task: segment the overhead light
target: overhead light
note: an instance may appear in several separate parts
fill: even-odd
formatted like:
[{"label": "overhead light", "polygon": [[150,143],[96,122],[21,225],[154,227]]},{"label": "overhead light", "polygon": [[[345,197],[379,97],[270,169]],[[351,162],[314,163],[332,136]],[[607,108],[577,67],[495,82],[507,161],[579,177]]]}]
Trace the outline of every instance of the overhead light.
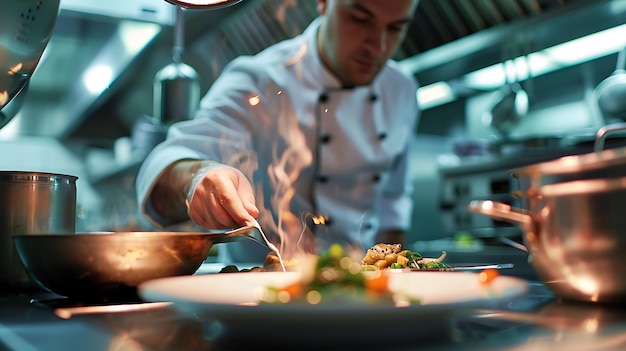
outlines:
[{"label": "overhead light", "polygon": [[447,82],[437,82],[426,87],[418,89],[417,94],[417,99],[421,109],[426,109],[436,106],[444,104],[452,101],[456,99],[453,91]]},{"label": "overhead light", "polygon": [[168,2],[175,5],[183,8],[196,9],[215,9],[228,6],[233,5],[242,1],[243,0],[165,0]]},{"label": "overhead light", "polygon": [[106,89],[112,82],[113,72],[111,67],[106,65],[97,65],[87,70],[83,76],[83,83],[89,92],[95,95],[100,93]]},{"label": "overhead light", "polygon": [[126,50],[132,55],[134,55],[141,51],[160,31],[161,27],[159,25],[152,23],[145,23],[133,21],[122,21],[119,27],[119,35]]},{"label": "overhead light", "polygon": [[[473,89],[482,90],[494,90],[499,88],[509,81],[544,75],[548,73],[583,63],[618,52],[626,45],[626,25],[622,25],[589,35],[522,56],[511,59],[513,72],[503,63],[495,64],[467,74],[459,79],[463,86]],[[431,108],[456,100],[452,89],[446,90],[442,89],[442,82],[438,82],[421,87],[417,94],[418,102],[422,109]],[[435,95],[438,99],[432,99]]]},{"label": "overhead light", "polygon": [[[119,60],[121,56],[130,57],[134,57],[150,43],[162,29],[159,25],[152,23],[146,23],[134,21],[122,21],[119,26],[116,35],[119,41],[113,41],[108,45],[117,45],[117,50],[120,54],[115,58]],[[105,55],[102,59],[96,59],[85,71],[82,78],[84,85],[91,94],[96,95],[101,93],[110,86],[113,82],[114,77],[118,74],[115,62],[112,62],[110,57]]]}]

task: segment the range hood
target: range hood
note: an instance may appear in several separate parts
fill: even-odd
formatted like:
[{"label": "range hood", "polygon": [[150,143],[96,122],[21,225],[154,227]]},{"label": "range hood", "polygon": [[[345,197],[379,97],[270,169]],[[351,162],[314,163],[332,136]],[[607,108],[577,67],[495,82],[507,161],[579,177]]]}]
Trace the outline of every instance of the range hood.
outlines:
[{"label": "range hood", "polygon": [[[122,74],[147,45],[157,36],[163,26],[171,25],[173,18],[172,6],[164,1],[142,0],[114,0],[102,1],[62,0],[56,26],[48,46],[43,54],[42,59],[30,82],[24,105],[16,117],[0,131],[0,136],[9,137],[16,135],[35,135],[62,138],[66,132],[81,121],[108,93]],[[95,80],[90,83],[86,73],[91,71],[96,75]]]},{"label": "range hood", "polygon": [[[11,138],[15,136],[44,136],[63,140],[68,138],[98,109],[115,99],[126,90],[139,89],[151,91],[151,82],[137,87],[138,74],[148,74],[153,76],[156,71],[144,72],[141,65],[157,64],[164,66],[171,58],[172,34],[176,16],[176,6],[163,0],[109,0],[105,1],[61,0],[60,11],[55,29],[40,63],[31,80],[24,105],[16,117],[5,127],[0,130],[0,138]],[[201,16],[210,22],[202,24],[204,29],[211,27],[212,23],[219,23],[242,4],[231,8],[207,11],[188,10],[188,17]],[[113,135],[121,128],[126,128],[114,115],[102,121],[99,131],[103,136]],[[150,97],[142,101],[151,113],[152,103]],[[206,17],[206,12],[213,12],[221,18]]]},{"label": "range hood", "polygon": [[[129,135],[133,125],[139,117],[152,114],[152,83],[156,72],[170,62],[175,15],[174,6],[164,0],[116,0],[102,1],[62,0],[58,23],[44,56],[31,81],[31,87],[22,110],[0,133],[0,138],[15,135],[41,135],[60,139],[103,138],[112,139]],[[398,60],[425,85],[441,80],[452,79],[502,60],[502,42],[513,32],[520,32],[535,28],[533,40],[537,46],[548,46],[620,24],[626,10],[624,0],[487,0],[481,1],[459,0],[421,0],[407,38],[394,58]],[[207,90],[226,64],[236,56],[256,53],[272,44],[300,33],[317,14],[315,2],[310,0],[246,0],[235,6],[213,11],[186,11],[186,49],[185,61],[199,71],[203,92]],[[88,89],[83,78],[90,69],[107,62],[108,69],[92,71],[97,84]]]}]

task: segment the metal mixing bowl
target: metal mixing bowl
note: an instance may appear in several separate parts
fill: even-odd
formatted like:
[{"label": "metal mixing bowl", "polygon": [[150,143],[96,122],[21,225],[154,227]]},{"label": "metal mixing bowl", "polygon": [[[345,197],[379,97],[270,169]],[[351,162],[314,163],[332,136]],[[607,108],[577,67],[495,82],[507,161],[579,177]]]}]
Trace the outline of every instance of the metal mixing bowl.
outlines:
[{"label": "metal mixing bowl", "polygon": [[210,249],[220,237],[205,233],[149,232],[110,232],[100,233],[22,235],[13,236],[15,247],[24,265],[35,281],[45,288],[57,294],[80,300],[100,300],[105,301],[137,299],[136,288],[138,284],[151,279],[174,276],[193,274],[207,257]]}]

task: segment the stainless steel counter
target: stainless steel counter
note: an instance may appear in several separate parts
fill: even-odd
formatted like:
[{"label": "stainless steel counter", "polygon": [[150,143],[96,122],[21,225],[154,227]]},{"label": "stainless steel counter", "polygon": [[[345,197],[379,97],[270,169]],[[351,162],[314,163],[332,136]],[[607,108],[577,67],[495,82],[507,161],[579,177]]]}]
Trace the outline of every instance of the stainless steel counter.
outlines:
[{"label": "stainless steel counter", "polygon": [[[380,345],[363,345],[352,339],[336,345],[320,345],[315,343],[315,330],[311,331],[311,340],[293,341],[289,344],[277,340],[255,340],[253,345],[240,336],[230,336],[218,333],[193,315],[180,312],[170,305],[142,311],[118,313],[79,315],[64,319],[55,315],[54,308],[64,305],[64,300],[47,300],[38,295],[39,302],[32,301],[29,296],[0,295],[0,350],[61,350],[65,351],[80,350],[188,350],[293,349],[294,343],[299,343],[298,349],[374,349],[384,346],[384,350],[548,350],[621,350],[626,348],[626,309],[585,304],[559,302],[543,284],[531,281],[528,295],[506,302],[496,310],[478,311],[473,316],[452,320],[449,329],[426,339],[422,337],[406,345],[396,345],[393,340],[382,340]],[[420,324],[429,322],[416,320],[415,327],[420,329]]]}]

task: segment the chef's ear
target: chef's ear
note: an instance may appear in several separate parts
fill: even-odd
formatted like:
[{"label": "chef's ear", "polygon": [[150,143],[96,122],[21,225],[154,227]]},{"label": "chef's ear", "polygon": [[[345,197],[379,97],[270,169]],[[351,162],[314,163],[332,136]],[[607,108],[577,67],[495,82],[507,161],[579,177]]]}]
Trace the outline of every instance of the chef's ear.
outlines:
[{"label": "chef's ear", "polygon": [[327,0],[317,0],[317,12],[321,15],[325,14],[327,7]]}]

